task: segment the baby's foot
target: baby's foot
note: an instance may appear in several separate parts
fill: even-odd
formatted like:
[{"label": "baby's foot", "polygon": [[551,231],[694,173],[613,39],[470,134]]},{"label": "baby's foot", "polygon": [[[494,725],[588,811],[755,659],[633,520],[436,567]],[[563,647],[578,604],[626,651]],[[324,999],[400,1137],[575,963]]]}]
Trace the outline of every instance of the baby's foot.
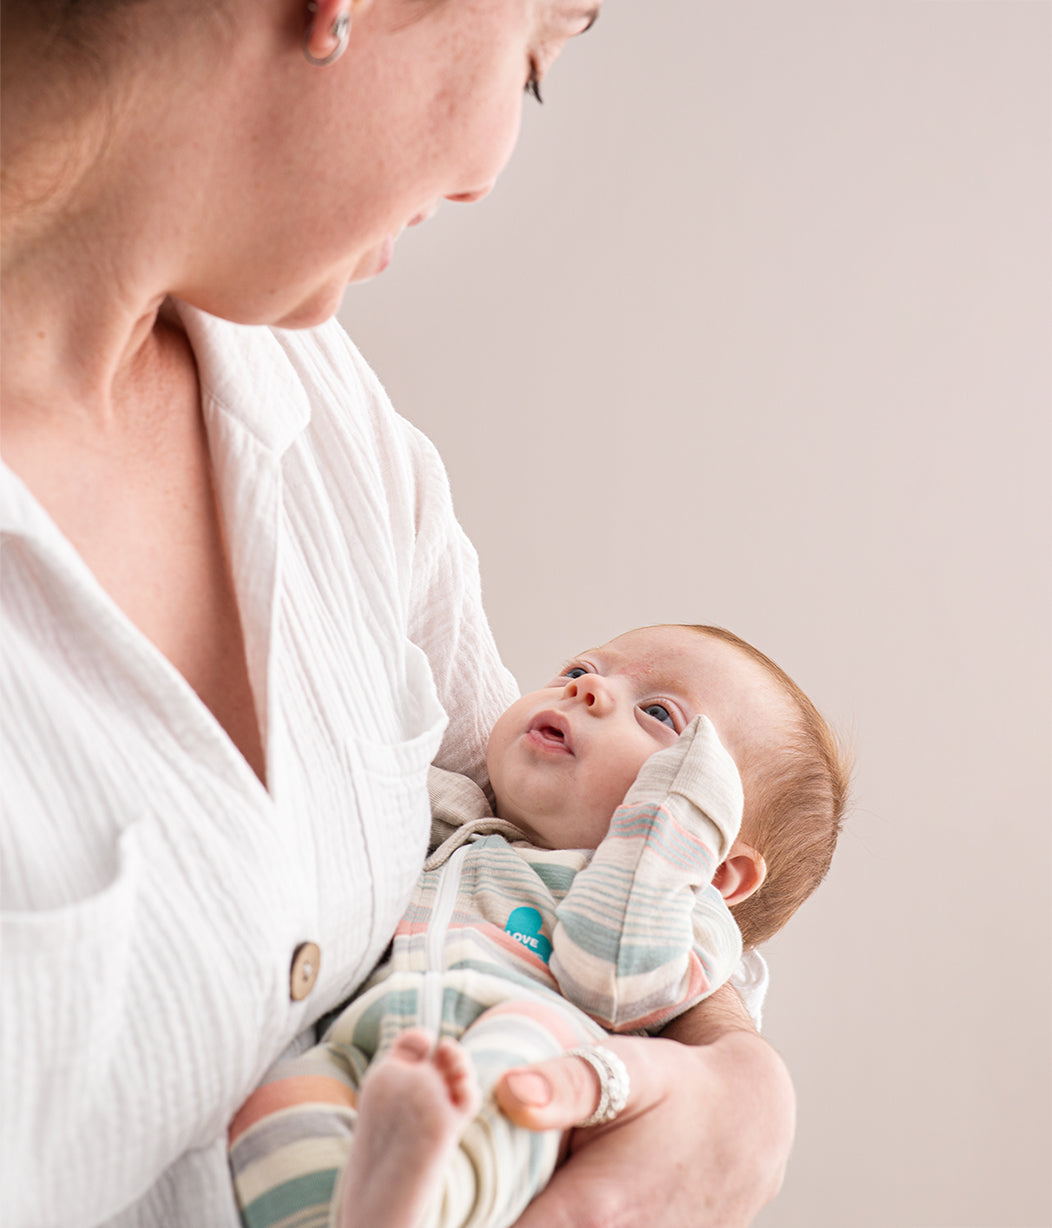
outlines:
[{"label": "baby's foot", "polygon": [[433,1050],[430,1035],[415,1028],[404,1033],[364,1079],[359,1097],[358,1118],[348,1164],[342,1180],[340,1228],[416,1228],[438,1187],[445,1160],[478,1107],[479,1096],[473,1068],[466,1052],[452,1039],[442,1039]]}]

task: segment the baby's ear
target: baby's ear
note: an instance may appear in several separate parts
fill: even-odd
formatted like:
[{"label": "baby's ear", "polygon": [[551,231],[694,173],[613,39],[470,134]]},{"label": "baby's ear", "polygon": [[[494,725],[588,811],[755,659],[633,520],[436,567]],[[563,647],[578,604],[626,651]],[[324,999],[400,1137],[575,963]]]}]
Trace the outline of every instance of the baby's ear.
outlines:
[{"label": "baby's ear", "polygon": [[713,883],[720,892],[726,904],[730,907],[742,902],[757,891],[766,877],[767,869],[764,858],[751,846],[737,839],[732,846],[727,858],[717,868],[713,877]]}]

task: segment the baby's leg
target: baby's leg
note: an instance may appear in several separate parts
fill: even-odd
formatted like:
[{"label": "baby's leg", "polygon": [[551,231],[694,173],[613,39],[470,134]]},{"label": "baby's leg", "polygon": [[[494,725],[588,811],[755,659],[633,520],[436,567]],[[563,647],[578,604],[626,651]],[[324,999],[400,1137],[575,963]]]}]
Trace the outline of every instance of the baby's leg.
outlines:
[{"label": "baby's leg", "polygon": [[339,1228],[415,1228],[440,1192],[446,1163],[465,1126],[478,1108],[479,1097],[471,1061],[456,1042],[446,1037],[433,1048],[430,1035],[417,1028],[403,1033],[385,1055],[368,1071],[360,1091],[355,1139],[341,1183]]},{"label": "baby's leg", "polygon": [[325,1228],[329,1223],[335,1185],[350,1152],[357,1113],[358,1090],[367,1064],[367,1056],[349,1044],[322,1044],[296,1057],[278,1063],[238,1112],[230,1128],[230,1165],[244,1228],[277,1228],[294,1215],[297,1228]]},{"label": "baby's leg", "polygon": [[460,1041],[476,1068],[482,1096],[481,1108],[465,1129],[447,1171],[442,1224],[462,1224],[469,1228],[505,1228],[514,1224],[530,1201],[545,1187],[561,1158],[566,1135],[557,1131],[533,1132],[518,1127],[500,1112],[492,1093],[502,1074],[510,1068],[554,1057],[570,1049],[603,1040],[605,1032],[570,1003],[553,998],[514,1000],[488,1009],[465,1032]]},{"label": "baby's leg", "polygon": [[[509,1002],[486,1010],[464,1033],[461,1047],[447,1040],[421,1057],[420,1033],[411,1030],[371,1062],[351,1041],[353,1030],[275,1068],[238,1114],[231,1128],[231,1165],[245,1228],[278,1228],[294,1221],[297,1228],[377,1228],[425,1222],[432,1228],[507,1228],[547,1182],[559,1159],[562,1137],[558,1132],[534,1133],[518,1128],[500,1112],[491,1093],[507,1068],[545,1059],[604,1037],[601,1028],[568,1003],[554,999]],[[481,1109],[472,1117],[476,1094],[472,1067],[481,1086]]]}]

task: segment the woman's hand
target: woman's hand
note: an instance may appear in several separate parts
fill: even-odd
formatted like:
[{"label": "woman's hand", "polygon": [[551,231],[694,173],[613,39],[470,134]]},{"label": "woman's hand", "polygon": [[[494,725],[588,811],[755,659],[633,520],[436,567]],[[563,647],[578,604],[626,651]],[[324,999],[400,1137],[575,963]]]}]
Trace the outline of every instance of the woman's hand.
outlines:
[{"label": "woman's hand", "polygon": [[[569,1159],[516,1223],[521,1228],[743,1228],[779,1190],[792,1141],[796,1099],[782,1059],[743,1018],[736,994],[726,988],[687,1014],[668,1030],[693,1043],[612,1036],[604,1042],[623,1059],[631,1076],[631,1093],[627,1107],[612,1123],[572,1133]],[[583,1059],[568,1057],[507,1073],[496,1091],[502,1110],[519,1124],[532,1129],[564,1129],[590,1115],[598,1100],[598,1078]]]}]

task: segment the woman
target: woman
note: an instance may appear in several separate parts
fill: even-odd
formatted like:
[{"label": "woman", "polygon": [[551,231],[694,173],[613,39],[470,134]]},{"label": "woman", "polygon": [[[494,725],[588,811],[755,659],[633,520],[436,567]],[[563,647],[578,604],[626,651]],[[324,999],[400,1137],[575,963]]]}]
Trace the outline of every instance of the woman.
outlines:
[{"label": "woman", "polygon": [[[202,3],[46,0],[5,5],[3,40],[3,533],[4,633],[3,1042],[5,1224],[235,1224],[222,1140],[229,1115],[270,1062],[351,991],[383,949],[421,860],[427,823],[423,778],[429,760],[480,776],[483,733],[512,693],[480,610],[475,557],[452,518],[443,472],[427,442],[397,417],[331,317],[347,283],[380,273],[402,228],[425,220],[443,198],[471,202],[490,191],[516,140],[523,88],[535,87],[565,43],[595,19],[591,0],[270,0]],[[784,1070],[728,989],[678,1024],[673,1042],[613,1040],[632,1077],[629,1107],[610,1125],[578,1133],[570,1161],[521,1224],[745,1224],[777,1188],[792,1132],[792,1093]],[[570,1126],[596,1109],[596,1077],[588,1063],[570,1058],[511,1076],[502,1100],[525,1125]]]}]

